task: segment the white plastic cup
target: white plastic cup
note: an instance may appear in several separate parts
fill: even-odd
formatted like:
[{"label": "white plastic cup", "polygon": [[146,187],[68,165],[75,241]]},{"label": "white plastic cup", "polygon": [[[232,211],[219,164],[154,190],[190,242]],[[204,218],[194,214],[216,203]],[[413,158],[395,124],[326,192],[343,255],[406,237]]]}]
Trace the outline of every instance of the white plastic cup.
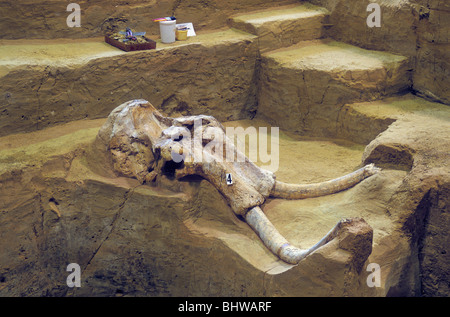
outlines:
[{"label": "white plastic cup", "polygon": [[162,43],[171,43],[175,42],[176,36],[175,38],[176,30],[176,20],[171,20],[173,21],[161,21],[159,22],[160,26],[160,31],[161,39]]}]

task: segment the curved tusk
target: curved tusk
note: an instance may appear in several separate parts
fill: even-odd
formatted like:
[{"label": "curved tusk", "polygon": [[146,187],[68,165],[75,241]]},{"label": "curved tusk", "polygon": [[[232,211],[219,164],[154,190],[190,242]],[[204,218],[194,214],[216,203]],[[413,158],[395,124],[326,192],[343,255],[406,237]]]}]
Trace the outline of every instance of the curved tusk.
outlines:
[{"label": "curved tusk", "polygon": [[289,199],[299,199],[317,197],[332,194],[352,187],[366,178],[378,173],[381,169],[373,165],[375,164],[370,164],[351,173],[336,179],[324,182],[312,184],[290,184],[276,181],[274,186],[270,194],[271,197]]},{"label": "curved tusk", "polygon": [[333,239],[336,236],[342,222],[343,221],[338,222],[335,227],[328,232],[319,242],[309,249],[303,250],[291,245],[278,231],[264,214],[260,207],[255,207],[250,209],[245,216],[247,222],[257,234],[269,250],[285,262],[292,264],[298,264],[303,259],[310,254]]}]

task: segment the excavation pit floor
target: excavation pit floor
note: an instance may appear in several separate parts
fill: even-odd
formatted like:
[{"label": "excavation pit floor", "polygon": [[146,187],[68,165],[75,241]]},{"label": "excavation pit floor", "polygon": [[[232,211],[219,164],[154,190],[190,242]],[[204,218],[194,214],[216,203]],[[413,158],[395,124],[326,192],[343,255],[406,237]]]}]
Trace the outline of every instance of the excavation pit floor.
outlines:
[{"label": "excavation pit floor", "polygon": [[[269,199],[263,207],[264,212],[280,231],[284,235],[294,244],[306,248],[312,246],[340,220],[349,217],[362,217],[377,229],[375,233],[375,244],[378,238],[388,234],[390,223],[383,213],[383,205],[393,186],[397,186],[406,172],[390,171],[383,172],[381,176],[347,191],[330,196],[301,200]],[[256,164],[275,173],[278,180],[290,183],[316,183],[340,177],[361,167],[361,159],[365,146],[347,141],[300,137],[280,131],[278,139],[271,140],[271,127],[261,120],[243,120],[224,123],[225,127],[253,128],[259,137],[267,140],[268,152],[272,161],[268,162],[255,161]],[[95,179],[117,185],[117,180],[100,177],[93,171],[86,172],[86,167],[74,160],[68,174],[60,170],[60,160],[70,153],[86,147],[94,140],[100,127],[106,119],[77,121],[30,133],[12,135],[0,138],[0,170],[3,174],[13,170],[42,169],[48,178],[63,177],[72,181],[83,181]],[[260,270],[277,273],[292,267],[280,261],[268,251],[253,232],[230,213],[229,217],[237,226],[223,224],[223,215],[215,215],[213,209],[197,218],[184,221],[192,232],[220,239],[231,249]],[[259,151],[259,148],[251,148],[246,138],[246,155],[251,156],[250,150]],[[268,133],[259,133],[260,128],[267,128]]]},{"label": "excavation pit floor", "polygon": [[[80,295],[102,294],[109,297],[114,290],[105,285],[104,274],[119,274],[116,265],[121,265],[120,273],[130,271],[123,278],[148,272],[135,261],[151,267],[160,284],[148,291],[146,279],[128,294],[153,295],[169,294],[173,296],[243,294],[235,279],[248,286],[244,295],[329,296],[343,293],[358,296],[385,296],[391,286],[402,282],[405,268],[415,268],[417,257],[411,249],[409,237],[404,234],[404,224],[410,216],[410,211],[416,209],[428,187],[439,183],[439,179],[446,176],[445,150],[448,146],[449,112],[445,106],[424,101],[412,95],[382,101],[349,105],[349,125],[358,125],[357,130],[380,119],[389,118],[369,145],[363,145],[344,140],[304,137],[279,130],[278,140],[273,127],[260,119],[223,122],[225,128],[253,128],[258,140],[265,139],[270,160],[262,162],[259,151],[250,147],[247,137],[245,154],[251,157],[258,151],[255,163],[274,172],[278,180],[291,183],[316,183],[336,178],[352,172],[364,165],[363,160],[379,146],[396,162],[395,153],[413,152],[413,165],[408,168],[393,165],[349,189],[332,195],[301,200],[268,199],[261,207],[271,222],[293,245],[308,249],[322,238],[340,219],[361,218],[373,229],[372,251],[367,261],[381,265],[382,287],[375,289],[364,287],[365,281],[357,282],[359,288],[342,289],[345,252],[319,250],[296,266],[286,264],[270,252],[247,224],[233,213],[222,196],[206,181],[170,181],[159,186],[142,184],[132,179],[105,175],[101,165],[92,164],[87,153],[105,119],[75,121],[32,132],[8,135],[0,138],[0,167],[3,225],[0,238],[12,242],[1,257],[5,268],[21,270],[23,256],[42,271],[42,276],[54,276],[41,280],[42,288],[57,287],[60,273],[57,269],[47,272],[48,261],[65,262],[70,250],[79,255],[89,286],[79,291]],[[27,293],[19,281],[7,278],[0,291]],[[221,276],[244,269],[246,274],[234,276],[232,286]],[[218,287],[213,291],[204,285],[205,275],[192,273],[203,271]],[[227,264],[212,269],[206,262]],[[349,275],[344,278],[366,278],[364,272],[357,276]],[[263,282],[263,292],[257,281]],[[19,257],[14,254],[21,249]]]}]

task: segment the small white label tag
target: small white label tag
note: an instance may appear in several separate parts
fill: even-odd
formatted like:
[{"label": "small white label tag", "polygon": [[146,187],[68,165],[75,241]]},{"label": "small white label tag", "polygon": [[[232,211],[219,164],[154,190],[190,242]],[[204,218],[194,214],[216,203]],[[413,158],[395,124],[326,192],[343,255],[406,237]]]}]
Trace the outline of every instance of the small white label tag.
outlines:
[{"label": "small white label tag", "polygon": [[232,185],[233,183],[232,177],[231,173],[227,173],[226,175],[226,179],[227,185]]}]

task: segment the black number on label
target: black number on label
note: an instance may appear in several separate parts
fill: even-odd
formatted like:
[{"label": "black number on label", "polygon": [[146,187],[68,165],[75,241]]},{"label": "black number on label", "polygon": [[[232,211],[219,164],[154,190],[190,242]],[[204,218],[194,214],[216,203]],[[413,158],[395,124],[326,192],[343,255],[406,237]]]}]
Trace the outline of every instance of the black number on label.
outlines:
[{"label": "black number on label", "polygon": [[227,173],[226,175],[226,179],[227,185],[231,185],[233,184],[232,177],[230,173]]}]

